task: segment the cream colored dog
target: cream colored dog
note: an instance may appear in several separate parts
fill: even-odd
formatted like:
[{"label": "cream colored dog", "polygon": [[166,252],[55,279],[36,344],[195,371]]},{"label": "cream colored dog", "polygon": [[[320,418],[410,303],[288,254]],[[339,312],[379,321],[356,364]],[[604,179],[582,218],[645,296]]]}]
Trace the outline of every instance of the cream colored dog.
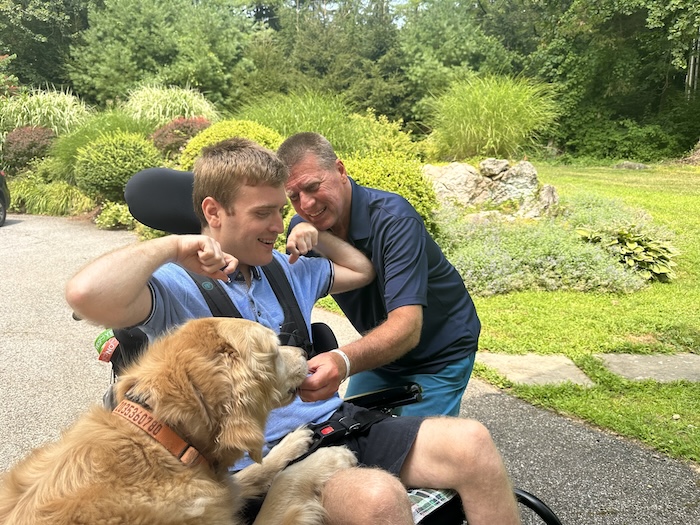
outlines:
[{"label": "cream colored dog", "polygon": [[[290,403],[307,373],[306,361],[299,349],[279,346],[275,333],[254,322],[227,318],[209,318],[191,321],[151,345],[139,361],[130,367],[117,381],[116,396],[119,404],[113,412],[97,405],[79,419],[57,442],[37,449],[0,479],[0,524],[105,525],[239,524],[238,513],[245,499],[269,493],[255,524],[320,524],[324,517],[319,495],[323,483],[336,471],[356,463],[353,454],[341,446],[318,451],[278,476],[287,463],[302,454],[310,444],[311,432],[301,429],[289,435],[262,460],[265,421],[271,409]],[[258,463],[232,477],[227,469],[247,452]]]}]

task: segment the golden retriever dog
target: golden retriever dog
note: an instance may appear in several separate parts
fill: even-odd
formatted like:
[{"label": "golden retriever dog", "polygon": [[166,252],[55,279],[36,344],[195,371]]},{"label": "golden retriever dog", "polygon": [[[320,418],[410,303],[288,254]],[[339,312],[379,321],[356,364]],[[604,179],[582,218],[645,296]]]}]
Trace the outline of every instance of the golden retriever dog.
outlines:
[{"label": "golden retriever dog", "polygon": [[[309,449],[311,431],[301,429],[289,435],[262,460],[265,422],[271,409],[290,403],[307,374],[307,364],[300,349],[280,346],[274,332],[256,323],[240,319],[208,318],[193,320],[153,343],[139,360],[122,373],[116,385],[117,408],[113,411],[96,405],[63,434],[59,441],[36,449],[0,478],[0,524],[111,525],[239,524],[238,512],[246,499],[271,493],[255,523],[259,525],[276,524],[321,524],[324,516],[319,497],[323,482],[339,469],[354,465],[354,455],[343,447],[332,447],[312,455],[278,476],[287,463]],[[231,477],[227,469],[247,452],[257,463]]]}]

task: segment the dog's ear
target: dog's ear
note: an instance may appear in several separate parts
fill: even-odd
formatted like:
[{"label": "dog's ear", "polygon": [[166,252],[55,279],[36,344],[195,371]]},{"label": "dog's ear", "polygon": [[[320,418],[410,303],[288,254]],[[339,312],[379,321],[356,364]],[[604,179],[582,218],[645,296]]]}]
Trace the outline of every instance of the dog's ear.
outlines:
[{"label": "dog's ear", "polygon": [[236,450],[246,451],[253,460],[259,463],[262,461],[263,446],[265,441],[264,433],[267,414],[270,409],[269,394],[261,383],[255,380],[251,373],[255,371],[241,365],[242,357],[235,352],[224,352],[219,356],[232,387],[228,399],[224,400],[224,414],[221,420],[218,434],[216,438],[217,446],[221,452]]},{"label": "dog's ear", "polygon": [[232,387],[227,402],[227,412],[221,424],[218,440],[221,447],[244,449],[255,462],[262,462],[262,453],[265,440],[264,434],[267,417],[271,409],[278,404],[279,394],[277,380],[278,339],[272,330],[250,321],[237,320],[234,324],[230,321],[219,326],[222,346],[218,349],[220,362],[228,375],[227,380]]}]

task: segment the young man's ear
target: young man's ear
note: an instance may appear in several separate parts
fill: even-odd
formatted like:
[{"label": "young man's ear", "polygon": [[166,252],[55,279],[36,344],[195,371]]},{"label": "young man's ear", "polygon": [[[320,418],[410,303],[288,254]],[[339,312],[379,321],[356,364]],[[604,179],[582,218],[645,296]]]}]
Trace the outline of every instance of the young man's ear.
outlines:
[{"label": "young man's ear", "polygon": [[221,225],[221,214],[226,212],[225,211],[222,206],[213,197],[207,196],[202,203],[202,210],[210,228],[219,228]]}]

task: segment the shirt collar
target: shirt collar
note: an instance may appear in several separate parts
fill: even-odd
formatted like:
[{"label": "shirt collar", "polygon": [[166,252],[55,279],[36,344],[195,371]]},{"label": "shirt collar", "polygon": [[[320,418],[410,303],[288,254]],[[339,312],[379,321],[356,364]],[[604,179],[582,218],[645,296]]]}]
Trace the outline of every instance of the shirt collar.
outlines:
[{"label": "shirt collar", "polygon": [[366,239],[370,236],[369,194],[366,188],[359,186],[351,177],[347,177],[351,184],[352,191],[351,212],[350,225],[348,234],[351,241]]},{"label": "shirt collar", "polygon": [[[245,277],[239,269],[235,269],[237,270],[230,277],[232,281],[241,282],[245,282]],[[260,269],[256,266],[250,267],[251,275],[252,279],[259,280],[261,279],[261,273]]]}]

